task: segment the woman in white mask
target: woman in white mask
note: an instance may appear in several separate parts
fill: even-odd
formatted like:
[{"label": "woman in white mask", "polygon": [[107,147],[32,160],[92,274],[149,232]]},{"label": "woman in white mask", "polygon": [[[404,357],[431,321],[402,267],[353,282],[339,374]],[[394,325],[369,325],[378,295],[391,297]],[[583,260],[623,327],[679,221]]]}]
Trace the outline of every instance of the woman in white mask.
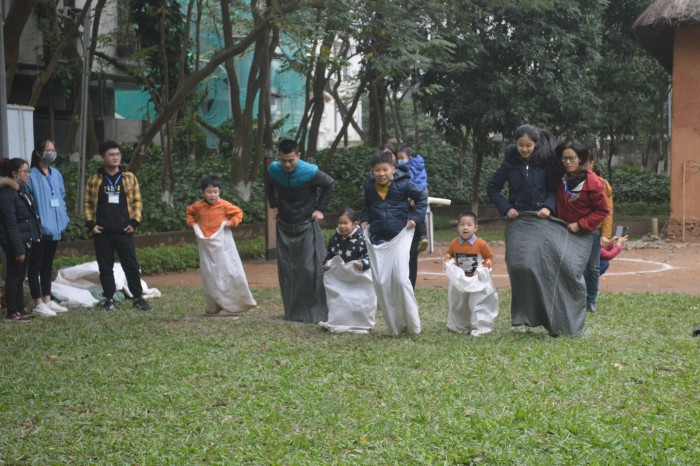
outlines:
[{"label": "woman in white mask", "polygon": [[57,155],[55,144],[50,140],[44,140],[37,143],[36,147],[32,154],[30,177],[28,187],[35,200],[37,209],[41,222],[41,239],[33,244],[28,271],[28,278],[31,295],[35,305],[33,313],[44,317],[55,316],[57,312],[64,312],[68,309],[51,300],[52,267],[58,243],[69,222],[65,201],[66,192],[62,175],[57,169],[51,166],[55,162]]}]

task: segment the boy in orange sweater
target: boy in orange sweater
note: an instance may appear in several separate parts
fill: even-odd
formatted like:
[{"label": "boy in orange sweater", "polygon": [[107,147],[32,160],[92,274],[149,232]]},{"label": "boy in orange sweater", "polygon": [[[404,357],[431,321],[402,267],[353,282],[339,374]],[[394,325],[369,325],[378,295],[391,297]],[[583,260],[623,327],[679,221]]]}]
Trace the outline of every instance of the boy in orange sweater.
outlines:
[{"label": "boy in orange sweater", "polygon": [[200,257],[200,268],[206,305],[205,313],[209,315],[220,314],[223,310],[225,315],[234,315],[257,306],[248,286],[244,270],[232,235],[229,230],[237,227],[243,219],[243,210],[227,201],[220,198],[220,180],[213,176],[204,176],[200,183],[204,198],[187,207],[187,225],[195,229]]}]

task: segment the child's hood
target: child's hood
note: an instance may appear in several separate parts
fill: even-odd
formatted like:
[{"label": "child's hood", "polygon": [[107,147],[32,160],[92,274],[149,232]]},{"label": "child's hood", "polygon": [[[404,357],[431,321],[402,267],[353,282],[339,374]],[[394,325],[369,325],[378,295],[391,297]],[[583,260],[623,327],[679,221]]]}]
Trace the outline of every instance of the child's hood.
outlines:
[{"label": "child's hood", "polygon": [[347,237],[343,237],[343,235],[339,232],[337,228],[336,227],[336,232],[343,240],[347,240],[360,237],[362,235],[361,228],[357,225],[356,224],[353,230]]}]

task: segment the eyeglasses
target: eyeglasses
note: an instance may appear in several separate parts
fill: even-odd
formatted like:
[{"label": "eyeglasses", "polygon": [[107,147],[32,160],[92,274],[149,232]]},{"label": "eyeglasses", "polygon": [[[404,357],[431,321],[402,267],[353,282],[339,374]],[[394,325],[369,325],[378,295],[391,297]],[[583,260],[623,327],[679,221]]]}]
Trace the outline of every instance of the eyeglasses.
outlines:
[{"label": "eyeglasses", "polygon": [[574,156],[564,156],[566,157],[561,157],[561,161],[564,163],[568,163],[566,162],[572,163],[576,162],[578,159],[578,157]]}]

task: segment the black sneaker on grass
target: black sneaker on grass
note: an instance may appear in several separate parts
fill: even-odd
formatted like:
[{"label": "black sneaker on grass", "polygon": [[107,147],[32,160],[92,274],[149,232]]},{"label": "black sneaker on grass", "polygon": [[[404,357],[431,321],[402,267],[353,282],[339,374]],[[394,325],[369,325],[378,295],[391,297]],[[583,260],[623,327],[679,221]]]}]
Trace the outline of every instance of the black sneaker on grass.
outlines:
[{"label": "black sneaker on grass", "polygon": [[145,301],[143,297],[138,297],[140,298],[134,299],[133,306],[141,310],[142,311],[149,311],[151,310],[151,306]]},{"label": "black sneaker on grass", "polygon": [[115,310],[116,306],[114,299],[109,298],[111,299],[106,299],[102,304],[101,306],[104,311],[111,311]]}]

